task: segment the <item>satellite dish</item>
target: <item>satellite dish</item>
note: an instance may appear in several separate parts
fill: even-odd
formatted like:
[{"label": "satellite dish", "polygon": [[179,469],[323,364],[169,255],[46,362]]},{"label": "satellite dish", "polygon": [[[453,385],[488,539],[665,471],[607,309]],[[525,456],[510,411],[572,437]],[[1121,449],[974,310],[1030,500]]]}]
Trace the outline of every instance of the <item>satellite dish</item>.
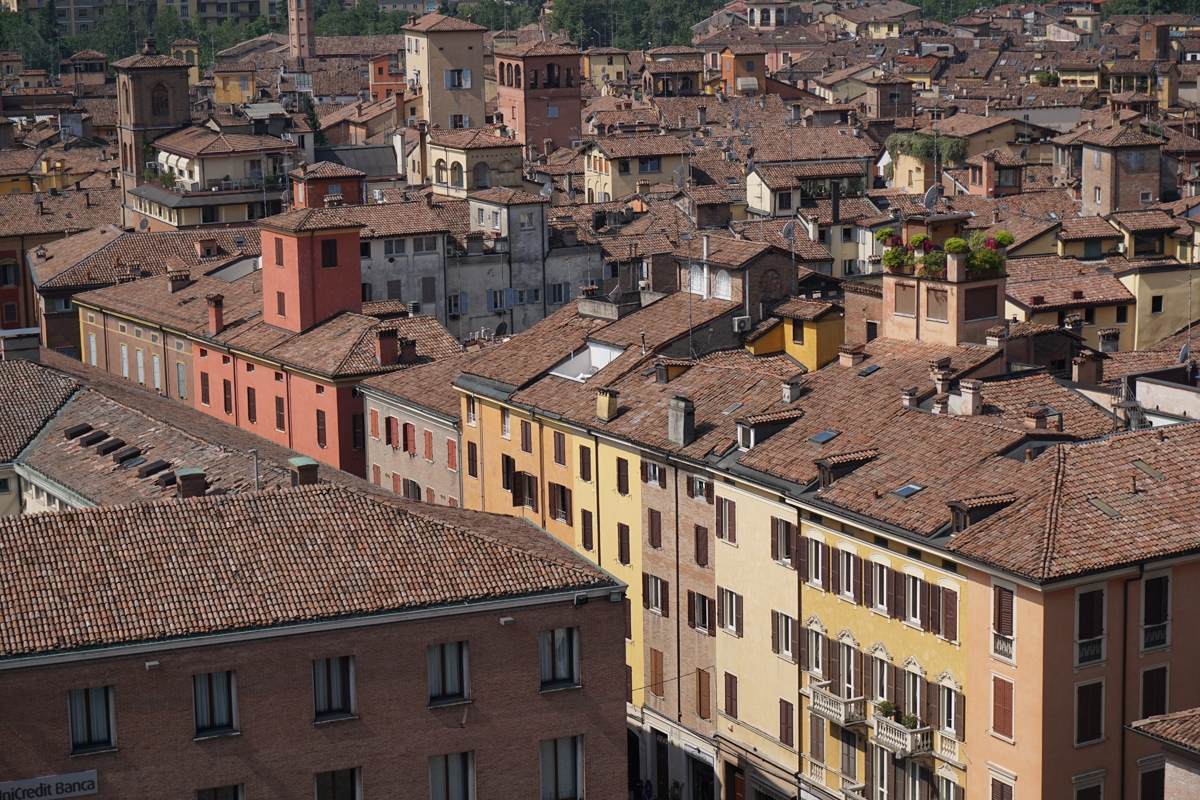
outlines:
[{"label": "satellite dish", "polygon": [[781,233],[782,237],[786,239],[790,242],[794,241],[794,235],[795,233],[793,221],[788,221],[783,227]]},{"label": "satellite dish", "polygon": [[138,225],[139,229],[144,230],[148,229],[148,221],[143,218]]},{"label": "satellite dish", "polygon": [[549,197],[553,194],[553,189],[552,185],[549,181],[545,183],[539,194],[543,197]]},{"label": "satellite dish", "polygon": [[682,176],[685,170],[685,166],[681,163],[674,172],[677,176],[678,175]]},{"label": "satellite dish", "polygon": [[1190,342],[1186,342],[1182,347],[1178,359],[1180,363],[1186,363],[1190,358]]},{"label": "satellite dish", "polygon": [[923,200],[923,204],[927,210],[932,211],[934,210],[939,199],[939,187],[933,185],[926,193]]},{"label": "satellite dish", "polygon": [[507,331],[507,322],[500,322],[497,326],[494,333],[495,336],[502,336],[506,335]]},{"label": "satellite dish", "polygon": [[1028,148],[1027,147],[1023,147],[1020,154],[1020,158],[1024,161],[1027,157],[1027,152]]},{"label": "satellite dish", "polygon": [[577,193],[575,189],[572,188],[568,194],[568,200],[570,203],[574,203],[576,198]]}]

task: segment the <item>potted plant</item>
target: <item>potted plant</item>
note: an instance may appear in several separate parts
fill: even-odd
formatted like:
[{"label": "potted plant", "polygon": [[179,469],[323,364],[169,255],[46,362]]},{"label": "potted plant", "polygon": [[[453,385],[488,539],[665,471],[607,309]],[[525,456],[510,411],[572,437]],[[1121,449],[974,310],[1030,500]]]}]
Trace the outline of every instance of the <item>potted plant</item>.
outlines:
[{"label": "potted plant", "polygon": [[970,272],[990,274],[1003,272],[1006,257],[996,249],[985,246],[969,256],[967,267]]},{"label": "potted plant", "polygon": [[947,240],[943,245],[947,260],[947,267],[946,272],[948,280],[955,282],[963,281],[966,276],[967,262],[971,249],[967,242],[960,238],[955,237]]},{"label": "potted plant", "polygon": [[1006,230],[999,230],[992,238],[995,243],[995,249],[999,252],[1001,256],[1005,256],[1007,248],[1015,242],[1015,238],[1012,233]]},{"label": "potted plant", "polygon": [[909,244],[914,250],[921,251],[921,250],[928,251],[932,249],[933,245],[933,240],[927,235],[922,233],[911,236]]},{"label": "potted plant", "polygon": [[916,273],[918,277],[944,280],[946,276],[946,271],[947,257],[945,253],[938,251],[930,251],[925,253],[920,266]]},{"label": "potted plant", "polygon": [[910,730],[914,730],[919,727],[920,722],[918,717],[914,714],[906,714],[900,719],[900,723],[906,728]]},{"label": "potted plant", "polygon": [[889,700],[883,700],[877,704],[877,712],[879,716],[890,719],[895,717],[898,709],[895,703]]},{"label": "potted plant", "polygon": [[891,227],[886,227],[879,230],[875,233],[875,239],[877,242],[886,244],[888,239],[889,239],[895,235],[895,229]]},{"label": "potted plant", "polygon": [[883,254],[882,259],[883,266],[890,272],[905,274],[911,274],[915,261],[913,254],[907,247],[900,246],[890,248]]}]

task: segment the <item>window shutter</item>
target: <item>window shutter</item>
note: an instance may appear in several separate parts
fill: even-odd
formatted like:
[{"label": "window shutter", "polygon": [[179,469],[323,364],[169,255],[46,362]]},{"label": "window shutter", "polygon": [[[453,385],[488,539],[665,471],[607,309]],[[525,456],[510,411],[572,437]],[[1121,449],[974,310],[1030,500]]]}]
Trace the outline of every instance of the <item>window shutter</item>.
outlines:
[{"label": "window shutter", "polygon": [[828,545],[821,543],[820,549],[822,564],[822,588],[825,592],[830,590],[830,549]]},{"label": "window shutter", "polygon": [[716,630],[717,626],[713,625],[711,621],[717,617],[716,602],[710,598],[704,598],[708,607],[708,618],[710,621],[708,628],[708,634],[711,638],[716,636]]},{"label": "window shutter", "polygon": [[780,707],[780,741],[784,744],[790,746],[793,744],[793,733],[792,729],[794,716],[792,704],[785,700],[780,699],[779,703]]},{"label": "window shutter", "polygon": [[741,595],[735,594],[734,597],[735,623],[735,629],[738,637],[743,637],[743,599]]},{"label": "window shutter", "polygon": [[832,549],[831,554],[831,581],[834,592],[840,594],[842,586],[840,573],[841,571],[841,551],[837,549]]},{"label": "window shutter", "polygon": [[618,492],[623,495],[629,495],[629,489],[628,460],[619,458],[617,460],[617,476]]},{"label": "window shutter", "polygon": [[687,620],[689,628],[695,629],[696,625],[695,613],[696,603],[696,596],[693,590],[688,590],[687,598],[688,612]]},{"label": "window shutter", "polygon": [[660,465],[658,472],[658,483],[659,487],[665,489],[666,487],[666,469],[664,465]]},{"label": "window shutter", "polygon": [[736,512],[736,502],[731,500],[726,500],[727,522],[727,540],[731,543],[737,543]]},{"label": "window shutter", "polygon": [[1168,673],[1166,665],[1152,669],[1143,672],[1142,698],[1142,718],[1155,716],[1167,713],[1167,683]]},{"label": "window shutter", "polygon": [[711,479],[706,482],[705,491],[705,496],[706,502],[710,505],[714,505],[714,484]]},{"label": "window shutter", "polygon": [[548,486],[548,511],[551,519],[558,519],[558,487],[551,482]]},{"label": "window shutter", "polygon": [[471,70],[465,68],[462,72],[463,87],[467,89],[471,89]]},{"label": "window shutter", "polygon": [[1103,634],[1103,590],[1098,590],[1080,593],[1078,600],[1078,639],[1083,640],[1096,638]]},{"label": "window shutter", "polygon": [[459,313],[464,316],[468,314],[468,295],[465,291],[459,294]]},{"label": "window shutter", "polygon": [[513,472],[511,479],[512,503],[514,507],[521,507],[525,505],[524,492],[525,488],[524,473],[520,472]]},{"label": "window shutter", "polygon": [[[993,730],[998,734],[1008,738],[1012,737],[1013,729],[1012,725],[1013,703],[1013,685],[1009,681],[994,675],[993,680]],[[1083,705],[1081,701],[1081,710]]]},{"label": "window shutter", "polygon": [[866,655],[862,655],[861,667],[862,673],[862,680],[860,687],[859,694],[869,699],[874,699],[874,688],[873,671],[875,667],[875,661],[874,657]]},{"label": "window shutter", "polygon": [[[810,642],[810,635],[808,629],[800,629],[798,636],[799,640],[799,648],[798,648],[800,667],[803,670],[809,670],[811,661],[809,652]],[[801,627],[797,624],[797,628]]]},{"label": "window shutter", "polygon": [[643,609],[649,609],[650,605],[649,592],[649,574],[643,571],[642,576],[642,591]]},{"label": "window shutter", "polygon": [[889,690],[891,693],[890,699],[895,703],[901,714],[915,710],[906,708],[906,694],[904,684],[904,671],[888,663],[887,668],[889,683]]},{"label": "window shutter", "polygon": [[791,638],[790,645],[791,659],[793,663],[798,663],[800,652],[801,641],[803,640],[801,627],[798,620],[793,620],[789,628]]},{"label": "window shutter", "polygon": [[429,430],[424,431],[425,457],[428,461],[433,461],[433,432]]},{"label": "window shutter", "polygon": [[446,445],[447,449],[447,466],[449,469],[457,471],[458,467],[457,458],[457,444],[455,440],[451,439],[447,439]]},{"label": "window shutter", "polygon": [[1158,625],[1167,622],[1168,576],[1161,576],[1145,581],[1145,601],[1144,624],[1149,625]]},{"label": "window shutter", "polygon": [[688,498],[694,498],[694,477],[689,475],[685,480],[686,486],[686,493]]},{"label": "window shutter", "polygon": [[852,687],[854,696],[859,697],[864,696],[863,683],[863,653],[857,650],[849,650],[852,661]]},{"label": "window shutter", "polygon": [[831,681],[828,689],[835,697],[843,697],[844,686],[841,677],[841,644],[835,640],[825,638],[822,645],[827,648],[828,658],[822,660],[826,662],[826,679]]},{"label": "window shutter", "polygon": [[711,701],[710,694],[711,688],[709,682],[708,674],[705,670],[697,669],[697,678],[698,714],[702,719],[708,719],[711,714]]},{"label": "window shutter", "polygon": [[379,415],[377,410],[373,409],[370,412],[370,426],[371,436],[377,440],[379,437]]},{"label": "window shutter", "polygon": [[864,561],[861,566],[863,590],[862,595],[863,602],[869,607],[875,606],[874,587],[875,571],[873,562],[868,561]]},{"label": "window shutter", "polygon": [[725,539],[725,522],[724,518],[725,514],[726,502],[725,498],[718,498],[716,504],[716,519],[715,532],[718,539]]},{"label": "window shutter", "polygon": [[918,583],[918,600],[921,629],[924,631],[930,631],[930,585],[921,579]]},{"label": "window shutter", "polygon": [[893,571],[894,578],[896,610],[894,616],[901,619],[905,618],[906,614],[907,600],[907,575],[903,573]]},{"label": "window shutter", "polygon": [[570,301],[571,297],[571,286],[570,282],[563,283],[563,299],[564,303]]},{"label": "window shutter", "polygon": [[874,757],[877,746],[873,745],[868,742],[865,746],[864,750],[865,762],[865,797],[870,798],[875,797],[874,790],[875,783],[874,766],[875,759]]},{"label": "window shutter", "polygon": [[779,622],[779,613],[773,609],[771,612],[771,631],[772,651],[775,655],[780,653]]},{"label": "window shutter", "polygon": [[822,676],[824,680],[830,680],[832,676],[831,667],[830,639],[825,636],[819,636],[818,638],[821,649],[821,654]]},{"label": "window shutter", "polygon": [[926,704],[925,702],[924,723],[939,730],[942,728],[940,717],[940,704],[942,689],[941,685],[931,684],[926,681],[924,687]]},{"label": "window shutter", "polygon": [[629,539],[630,533],[629,527],[622,523],[618,523],[618,534],[619,562],[626,565],[630,564],[630,543]]},{"label": "window shutter", "polygon": [[957,593],[949,590],[943,590],[942,595],[944,625],[943,626],[943,634],[944,638],[950,641],[957,641],[957,614],[958,610],[957,597]]},{"label": "window shutter", "polygon": [[661,539],[661,513],[657,510],[649,508],[648,513],[649,543],[652,548],[661,548],[662,544]]},{"label": "window shutter", "polygon": [[660,579],[660,608],[662,617],[666,618],[670,618],[670,585],[668,581]]},{"label": "window shutter", "polygon": [[965,740],[964,736],[965,724],[965,695],[959,692],[955,692],[955,712],[953,721],[956,739],[961,742]]},{"label": "window shutter", "polygon": [[725,605],[724,601],[725,589],[718,587],[717,590],[717,600],[716,604],[717,608],[717,626],[721,628],[725,628],[725,617],[724,615]]},{"label": "window shutter", "polygon": [[861,558],[857,556],[852,556],[852,567],[853,571],[852,578],[852,587],[854,602],[860,606],[863,602],[863,562]]},{"label": "window shutter", "polygon": [[770,523],[770,540],[771,556],[772,560],[779,560],[779,519],[772,517]]},{"label": "window shutter", "polygon": [[702,526],[695,526],[695,541],[696,563],[700,566],[707,566],[709,562],[708,555],[708,530]]},{"label": "window shutter", "polygon": [[809,540],[804,537],[800,537],[798,541],[796,561],[798,565],[799,578],[801,582],[807,582],[809,578],[809,570],[808,566],[809,552]]},{"label": "window shutter", "polygon": [[929,584],[929,630],[936,635],[940,635],[942,627],[942,599],[943,589],[938,586]]},{"label": "window shutter", "polygon": [[[402,485],[401,476],[397,473],[392,473],[393,483],[393,491],[397,494],[402,494]],[[375,474],[378,475],[378,467],[377,465],[373,468],[376,470]],[[376,481],[377,485],[378,481]]]},{"label": "window shutter", "polygon": [[410,423],[405,424],[406,445],[405,450],[413,454],[416,454],[417,448],[415,437],[415,425]]},{"label": "window shutter", "polygon": [[589,447],[581,445],[579,448],[579,474],[582,481],[590,482],[592,477],[591,450]]},{"label": "window shutter", "polygon": [[1012,636],[1013,632],[1013,591],[997,585],[994,589],[994,630],[1001,635]]},{"label": "window shutter", "polygon": [[640,478],[642,483],[646,483],[648,480],[648,463],[644,460],[640,460]]}]

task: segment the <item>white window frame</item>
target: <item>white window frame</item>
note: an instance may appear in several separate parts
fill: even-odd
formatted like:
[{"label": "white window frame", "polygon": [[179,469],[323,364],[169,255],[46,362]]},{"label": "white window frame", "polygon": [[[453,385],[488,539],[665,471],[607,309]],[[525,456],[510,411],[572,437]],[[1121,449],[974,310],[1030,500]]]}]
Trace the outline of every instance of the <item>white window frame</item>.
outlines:
[{"label": "white window frame", "polygon": [[816,538],[808,537],[808,581],[811,586],[819,589],[823,586],[822,579],[823,575],[822,571],[821,552],[824,542]]},{"label": "white window frame", "polygon": [[727,632],[737,635],[737,612],[738,608],[742,603],[742,598],[739,594],[723,587],[721,600],[722,602],[722,612],[724,619],[724,624],[723,629]]},{"label": "white window frame", "polygon": [[511,440],[511,414],[510,410],[506,408],[501,408],[501,437],[505,439]]},{"label": "white window frame", "polygon": [[[1102,676],[1095,679],[1076,682],[1073,686],[1073,717],[1072,721],[1073,735],[1072,743],[1075,748],[1083,747],[1106,741],[1107,737],[1105,733],[1107,710],[1107,694],[1105,685],[1106,679]],[[1102,688],[1101,694],[1100,737],[1095,739],[1084,742],[1079,742],[1078,719],[1078,692],[1081,687],[1094,684],[1100,684]],[[1015,698],[1014,700],[1014,717],[1015,715]]]},{"label": "white window frame", "polygon": [[804,635],[809,637],[808,645],[809,653],[809,672],[818,675],[823,675],[824,671],[823,650],[821,643],[824,636],[822,632],[815,629],[809,628],[804,630]]},{"label": "white window frame", "polygon": [[477,423],[477,416],[476,401],[474,397],[467,396],[466,400],[467,408],[467,424],[471,427],[476,427]]},{"label": "white window frame", "polygon": [[872,578],[872,597],[867,600],[868,607],[877,612],[886,615],[888,611],[887,604],[887,588],[886,584],[888,571],[890,570],[890,565],[871,560],[866,562],[873,571]]},{"label": "white window frame", "polygon": [[[474,750],[449,753],[432,756],[428,759],[429,769],[430,800],[474,800],[476,791],[476,784],[474,772]],[[459,796],[452,796],[448,784],[444,787],[445,793],[436,793],[434,776],[436,768],[448,769],[449,759],[453,757],[464,757],[465,765],[464,785],[465,793]]]},{"label": "white window frame", "polygon": [[646,467],[647,483],[653,484],[657,484],[659,480],[660,465],[658,463],[651,461],[646,461]]},{"label": "white window frame", "polygon": [[849,600],[853,600],[854,594],[853,580],[854,576],[854,559],[857,555],[853,552],[848,550],[839,550],[838,557],[840,559],[839,570],[839,578],[842,585],[835,587],[835,592],[840,596]]},{"label": "white window frame", "polygon": [[647,599],[649,610],[662,615],[662,598],[663,584],[662,579],[654,575],[648,575],[647,588]]},{"label": "white window frame", "polygon": [[[1109,608],[1109,601],[1106,583],[1094,583],[1076,587],[1074,596],[1072,638],[1073,646],[1073,663],[1076,668],[1087,668],[1107,663],[1107,646],[1108,632],[1107,619]],[[1100,655],[1098,659],[1082,663],[1078,660],[1081,641],[1078,637],[1079,627],[1079,595],[1093,591],[1102,591],[1102,620],[1103,632],[1098,639],[1100,643]],[[1093,639],[1085,641],[1093,642],[1098,640]],[[1015,616],[1015,601],[1014,603],[1014,618]]]},{"label": "white window frame", "polygon": [[920,589],[921,577],[905,572],[901,573],[906,581],[904,620],[908,624],[920,627],[921,623],[920,612]]},{"label": "white window frame", "polygon": [[708,606],[709,598],[699,593],[693,593],[693,613],[695,620],[697,630],[707,633],[712,630],[712,626],[715,622],[709,618],[709,613]]},{"label": "white window frame", "polygon": [[957,739],[957,733],[955,725],[955,714],[957,709],[958,699],[957,693],[953,688],[939,684],[930,684],[930,689],[941,692],[939,703],[940,720],[934,721],[944,734],[948,734],[953,738]]},{"label": "white window frame", "polygon": [[798,624],[796,620],[789,616],[781,612],[776,613],[777,636],[779,644],[779,650],[778,655],[788,660],[795,660],[799,655],[792,652],[792,634],[794,627]]}]

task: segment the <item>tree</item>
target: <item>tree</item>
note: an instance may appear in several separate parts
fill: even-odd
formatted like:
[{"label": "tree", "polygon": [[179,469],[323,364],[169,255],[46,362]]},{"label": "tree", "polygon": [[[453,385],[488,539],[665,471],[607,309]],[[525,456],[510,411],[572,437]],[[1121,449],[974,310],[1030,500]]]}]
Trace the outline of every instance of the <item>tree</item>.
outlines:
[{"label": "tree", "polygon": [[59,40],[59,30],[57,18],[56,0],[49,0],[38,12],[38,31],[43,42],[51,46]]},{"label": "tree", "polygon": [[329,143],[321,129],[320,123],[311,95],[306,93],[299,93],[301,109],[305,115],[310,128],[313,130],[313,141],[315,146],[325,146]]},{"label": "tree", "polygon": [[158,49],[162,52],[169,52],[171,44],[178,39],[187,38],[191,27],[182,19],[174,6],[163,6],[158,12],[153,23],[152,29],[157,42]]}]

